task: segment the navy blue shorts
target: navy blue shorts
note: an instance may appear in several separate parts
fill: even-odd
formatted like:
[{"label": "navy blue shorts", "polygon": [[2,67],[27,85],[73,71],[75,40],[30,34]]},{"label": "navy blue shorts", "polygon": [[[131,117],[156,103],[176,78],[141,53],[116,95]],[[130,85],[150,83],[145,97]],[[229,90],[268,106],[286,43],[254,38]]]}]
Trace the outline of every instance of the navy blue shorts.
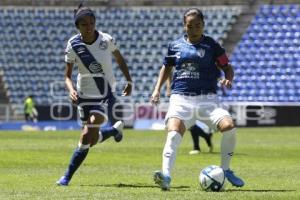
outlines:
[{"label": "navy blue shorts", "polygon": [[105,117],[107,122],[111,118],[110,116],[112,113],[112,107],[116,100],[114,96],[112,95],[111,94],[108,98],[102,99],[84,99],[79,97],[77,102],[77,106],[78,114],[82,122],[86,122],[89,118],[92,112],[93,113],[98,113]]}]

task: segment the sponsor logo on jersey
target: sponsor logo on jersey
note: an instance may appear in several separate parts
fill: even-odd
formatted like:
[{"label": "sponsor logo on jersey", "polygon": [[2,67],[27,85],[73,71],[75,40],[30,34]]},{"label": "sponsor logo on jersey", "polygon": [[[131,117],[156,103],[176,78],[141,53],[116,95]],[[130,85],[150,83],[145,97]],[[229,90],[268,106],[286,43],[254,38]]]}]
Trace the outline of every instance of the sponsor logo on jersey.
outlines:
[{"label": "sponsor logo on jersey", "polygon": [[196,71],[195,63],[184,63],[182,64],[182,68],[183,68],[187,70],[193,72],[191,71]]},{"label": "sponsor logo on jersey", "polygon": [[203,49],[199,49],[197,53],[199,57],[203,58],[205,55],[205,50]]},{"label": "sponsor logo on jersey", "polygon": [[95,62],[92,62],[89,66],[90,71],[92,71],[94,73],[103,73],[103,70],[101,64],[94,61]]},{"label": "sponsor logo on jersey", "polygon": [[78,54],[81,54],[85,52],[85,48],[83,47],[79,47],[81,48],[78,48],[77,52],[78,50]]},{"label": "sponsor logo on jersey", "polygon": [[108,44],[106,40],[101,40],[99,44],[99,48],[102,50],[106,50],[108,48]]}]

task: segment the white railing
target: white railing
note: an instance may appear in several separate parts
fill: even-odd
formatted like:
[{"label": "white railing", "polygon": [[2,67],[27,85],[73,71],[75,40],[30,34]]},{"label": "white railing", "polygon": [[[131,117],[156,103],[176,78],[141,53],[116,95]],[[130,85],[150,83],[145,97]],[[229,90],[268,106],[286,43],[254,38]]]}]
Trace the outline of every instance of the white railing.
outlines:
[{"label": "white railing", "polygon": [[10,109],[9,105],[1,104],[0,105],[0,121],[9,121],[10,119],[11,112]]},{"label": "white railing", "polygon": [[0,121],[6,121],[19,120],[23,120],[24,118],[23,109],[23,105],[15,105],[13,106],[9,104],[0,104]]}]

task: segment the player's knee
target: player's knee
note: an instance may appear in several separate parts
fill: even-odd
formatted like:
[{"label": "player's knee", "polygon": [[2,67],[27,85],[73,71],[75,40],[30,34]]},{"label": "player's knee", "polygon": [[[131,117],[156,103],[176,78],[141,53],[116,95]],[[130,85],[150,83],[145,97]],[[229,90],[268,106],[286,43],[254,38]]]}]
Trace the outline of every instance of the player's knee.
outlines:
[{"label": "player's knee", "polygon": [[230,118],[224,118],[223,121],[222,119],[218,125],[218,129],[222,132],[232,130],[234,127],[235,129],[235,126],[232,119]]},{"label": "player's knee", "polygon": [[98,113],[94,113],[90,116],[89,120],[89,124],[95,125],[99,125],[103,123],[105,121],[105,117],[102,115]]},{"label": "player's knee", "polygon": [[98,121],[97,118],[92,117],[90,120],[90,124],[97,124]]},{"label": "player's knee", "polygon": [[185,130],[185,126],[184,124],[180,119],[174,118],[170,118],[168,121],[167,128],[168,132],[172,131],[176,131],[180,133],[182,135],[183,135],[186,129]]}]

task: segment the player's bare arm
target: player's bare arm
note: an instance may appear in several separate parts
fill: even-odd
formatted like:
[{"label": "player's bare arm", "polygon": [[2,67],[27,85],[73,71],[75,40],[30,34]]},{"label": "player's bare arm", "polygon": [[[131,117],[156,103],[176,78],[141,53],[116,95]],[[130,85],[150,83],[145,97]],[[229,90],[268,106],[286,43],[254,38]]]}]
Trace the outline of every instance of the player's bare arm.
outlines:
[{"label": "player's bare arm", "polygon": [[77,92],[74,88],[71,76],[72,76],[73,64],[71,63],[66,63],[65,72],[65,82],[66,86],[69,91],[70,94],[69,94],[72,101],[77,101],[78,95],[77,97]]},{"label": "player's bare arm", "polygon": [[119,50],[115,50],[113,53],[114,56],[124,76],[127,81],[127,83],[122,93],[124,95],[122,96],[127,96],[131,95],[132,89],[132,81],[131,77],[129,73],[128,67],[125,61],[125,60]]},{"label": "player's bare arm", "polygon": [[160,71],[159,75],[158,80],[155,87],[151,97],[151,103],[155,104],[159,103],[160,93],[161,88],[165,82],[168,78],[169,77],[170,77],[173,66],[167,66],[163,65]]},{"label": "player's bare arm", "polygon": [[170,73],[166,81],[166,93],[167,97],[170,97],[171,95],[171,87],[172,77],[172,73]]},{"label": "player's bare arm", "polygon": [[225,79],[221,79],[220,81],[221,85],[226,86],[224,87],[231,88],[232,86],[232,84],[234,76],[234,72],[232,66],[230,64],[226,64],[228,65],[222,67],[221,69],[223,70],[225,75]]}]

